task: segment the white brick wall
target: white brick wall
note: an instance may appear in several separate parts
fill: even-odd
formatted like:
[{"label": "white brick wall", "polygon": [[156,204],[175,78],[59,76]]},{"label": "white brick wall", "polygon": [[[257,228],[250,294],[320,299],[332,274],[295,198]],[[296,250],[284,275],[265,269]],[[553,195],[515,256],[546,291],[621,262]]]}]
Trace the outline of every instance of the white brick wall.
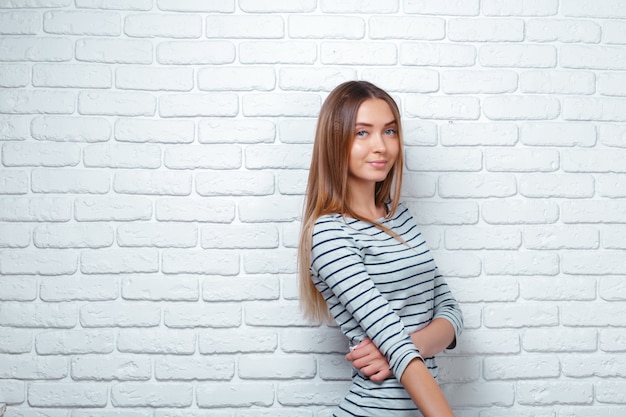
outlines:
[{"label": "white brick wall", "polygon": [[402,195],[421,225],[465,313],[466,329],[455,350],[442,355],[441,382],[459,417],[623,417],[626,413],[626,7],[622,0],[373,0],[367,1],[293,0],[0,0],[0,401],[9,417],[327,417],[347,387],[351,368],[342,360],[347,344],[335,328],[308,326],[298,312],[295,270],[298,225],[317,112],[328,92],[343,80],[367,79],[390,91],[401,105],[406,131],[406,180]]}]

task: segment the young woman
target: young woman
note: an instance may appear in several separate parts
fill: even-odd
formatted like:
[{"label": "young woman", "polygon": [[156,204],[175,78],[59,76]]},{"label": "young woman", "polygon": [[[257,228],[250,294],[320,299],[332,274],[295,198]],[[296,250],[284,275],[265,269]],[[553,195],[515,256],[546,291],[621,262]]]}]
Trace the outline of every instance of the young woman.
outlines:
[{"label": "young woman", "polygon": [[438,271],[431,254],[409,211],[399,203],[403,163],[402,136],[399,111],[393,99],[384,91],[368,82],[350,81],[340,85],[332,91],[324,103],[319,115],[308,182],[299,251],[300,301],[306,316],[316,322],[334,320],[349,340],[351,352],[347,357],[355,367],[351,389],[335,411],[333,416],[410,416],[447,417],[453,414],[435,379],[437,371],[434,355],[446,348],[453,348],[463,325],[461,312],[445,281]]}]

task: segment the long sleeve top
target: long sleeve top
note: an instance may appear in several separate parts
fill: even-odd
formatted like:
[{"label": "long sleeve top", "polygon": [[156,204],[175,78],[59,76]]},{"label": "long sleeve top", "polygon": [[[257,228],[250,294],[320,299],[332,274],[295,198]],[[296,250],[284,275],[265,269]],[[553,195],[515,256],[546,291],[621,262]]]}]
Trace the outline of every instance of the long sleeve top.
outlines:
[{"label": "long sleeve top", "polygon": [[[411,360],[422,357],[411,341],[409,334],[426,326],[434,319],[440,317],[447,319],[452,325],[457,337],[463,329],[462,313],[444,278],[439,272],[424,239],[408,209],[401,204],[392,217],[378,221],[397,234],[404,242],[399,240],[370,223],[336,214],[325,215],[317,219],[313,233],[311,261],[311,277],[316,287],[322,294],[334,319],[353,347],[368,336],[385,356],[389,363],[397,385],[406,367]],[[397,403],[382,406],[376,399],[380,387],[357,373],[359,388],[372,398],[364,398],[362,393],[346,397],[353,408],[363,404],[379,411],[381,407],[391,416],[390,409],[395,409]],[[434,358],[423,358],[432,374],[436,377],[437,367]],[[367,415],[360,409],[352,415]]]}]

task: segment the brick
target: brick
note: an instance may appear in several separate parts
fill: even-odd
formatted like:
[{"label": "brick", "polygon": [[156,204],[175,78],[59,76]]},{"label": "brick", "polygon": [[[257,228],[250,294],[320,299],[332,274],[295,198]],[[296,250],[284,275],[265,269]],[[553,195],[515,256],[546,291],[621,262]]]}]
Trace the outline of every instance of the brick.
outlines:
[{"label": "brick", "polygon": [[520,91],[527,93],[566,94],[593,94],[595,91],[595,76],[592,72],[574,71],[536,70],[522,72],[520,75]]},{"label": "brick", "polygon": [[593,196],[595,191],[594,188],[595,183],[593,176],[580,174],[550,174],[543,173],[539,174],[529,174],[518,177],[519,191],[522,196],[534,198],[548,198],[552,197],[563,198],[589,198]]},{"label": "brick", "polygon": [[33,337],[32,330],[8,328],[2,328],[0,331],[0,353],[8,353],[12,354],[27,353],[31,351]]},{"label": "brick", "polygon": [[172,250],[164,250],[161,255],[162,267],[162,271],[166,274],[178,274],[182,273],[197,274],[213,274],[218,275],[233,276],[239,274],[239,264],[240,258],[238,253],[230,251],[218,250]]},{"label": "brick", "polygon": [[201,230],[201,238],[200,242],[202,248],[227,249],[240,249],[249,248],[270,249],[279,247],[279,234],[276,226],[267,224],[217,224],[211,225],[203,226]]},{"label": "brick", "polygon": [[[403,182],[401,194],[410,197],[420,198],[425,197],[434,197],[436,190],[436,183],[435,178],[427,174],[421,174],[407,173],[403,175]],[[304,195],[304,187],[302,193]]]},{"label": "brick", "polygon": [[75,306],[70,303],[33,303],[3,302],[0,306],[0,325],[5,326],[35,328],[73,328],[77,323],[76,316],[77,310]]},{"label": "brick", "polygon": [[326,15],[320,16],[294,14],[288,17],[288,33],[290,38],[295,39],[363,39],[365,34],[365,20],[359,17]]},{"label": "brick", "polygon": [[620,173],[626,172],[626,168],[623,163],[623,157],[626,152],[622,149],[615,150],[607,149],[595,149],[591,150],[567,150],[562,153],[563,162],[562,167],[565,172],[570,172],[575,173],[579,172]]},{"label": "brick", "polygon": [[499,227],[477,227],[473,226],[470,228],[447,228],[445,231],[445,248],[451,250],[462,250],[467,249],[471,250],[492,249],[519,249],[522,243],[521,233],[517,228]]},{"label": "brick", "polygon": [[[270,353],[275,351],[278,346],[278,336],[275,329],[245,328],[247,329],[237,328],[233,329],[212,329],[198,333],[198,343],[200,353],[205,354],[251,352],[265,352]],[[255,343],[248,343],[253,339]]]},{"label": "brick", "polygon": [[13,404],[19,404],[25,402],[25,384],[23,381],[9,380],[0,380],[0,399],[5,407],[3,407],[3,413],[6,408],[6,404],[12,405]]},{"label": "brick", "polygon": [[485,166],[488,171],[501,172],[552,172],[558,170],[560,163],[559,152],[555,150],[543,150],[517,148],[513,149],[490,149],[485,151]]},{"label": "brick", "polygon": [[245,319],[245,324],[249,326],[257,326],[262,327],[266,326],[279,327],[290,327],[307,326],[308,324],[302,316],[297,304],[293,303],[289,303],[279,304],[266,301],[261,302],[249,303],[245,305],[244,315]]},{"label": "brick", "polygon": [[595,329],[567,328],[553,328],[549,329],[529,329],[524,332],[522,336],[524,350],[531,352],[563,352],[568,354],[572,352],[592,352],[596,350],[598,336]]},{"label": "brick", "polygon": [[[161,64],[170,65],[205,65],[226,64],[234,62],[235,58],[235,47],[232,42],[219,40],[213,41],[198,41],[194,42],[182,41],[171,41],[161,42],[157,45],[156,52],[156,61]],[[198,4],[205,4],[203,1]]]},{"label": "brick", "polygon": [[531,19],[526,22],[526,37],[528,41],[549,42],[559,41],[557,42],[575,43],[579,42],[584,43],[599,43],[601,38],[601,27],[597,23],[590,21],[585,21],[567,20],[561,19],[557,20],[547,19]]},{"label": "brick", "polygon": [[516,144],[518,140],[518,127],[512,124],[502,123],[449,123],[441,126],[441,144],[445,146],[477,146],[481,145],[488,146],[492,145],[507,146],[511,146]]},{"label": "brick", "polygon": [[117,339],[117,351],[125,353],[148,353],[169,354],[192,355],[195,351],[196,339],[195,332],[186,330],[162,329],[120,329]]},{"label": "brick", "polygon": [[169,91],[190,91],[194,86],[193,68],[180,68],[158,67],[152,68],[133,66],[124,66],[116,69],[115,76],[115,84],[117,88],[130,90]]},{"label": "brick", "polygon": [[21,7],[25,8],[56,7],[63,7],[67,6],[71,4],[71,0],[38,0],[34,1],[24,0],[15,0],[9,3],[3,3],[0,7],[3,8],[17,8]]},{"label": "brick", "polygon": [[437,262],[438,268],[442,275],[449,277],[476,277],[481,274],[482,264],[481,258],[472,253],[452,252],[440,252],[434,251],[433,255]]},{"label": "brick", "polygon": [[240,378],[245,379],[276,379],[280,380],[309,379],[315,376],[317,369],[317,364],[315,358],[309,355],[299,355],[252,354],[240,356],[238,363],[238,373]]},{"label": "brick", "polygon": [[474,97],[434,96],[417,95],[411,95],[406,98],[405,103],[405,112],[407,116],[429,119],[477,120],[480,116],[480,104],[478,99]]},{"label": "brick", "polygon": [[2,162],[6,167],[17,166],[42,166],[55,167],[74,166],[78,164],[80,160],[80,147],[75,144],[47,143],[38,143],[28,142],[26,143],[6,143],[2,145]]},{"label": "brick", "polygon": [[232,357],[203,357],[186,357],[166,356],[155,360],[155,378],[160,381],[164,381],[173,380],[177,381],[181,380],[186,381],[194,380],[203,381],[208,380],[225,381],[229,381],[235,376],[235,359]]},{"label": "brick", "polygon": [[542,405],[571,404],[591,404],[593,401],[593,384],[586,382],[562,381],[520,381],[517,385],[518,402],[523,405],[531,405],[535,406]]},{"label": "brick", "polygon": [[192,117],[201,116],[205,117],[218,116],[233,116],[237,115],[239,108],[238,100],[236,94],[226,93],[209,93],[203,94],[194,93],[190,94],[170,94],[162,95],[159,100],[159,115],[162,117]]},{"label": "brick", "polygon": [[72,274],[77,271],[77,253],[73,253],[60,250],[5,250],[0,253],[0,273],[10,275],[49,275],[53,276],[57,275]]},{"label": "brick", "polygon": [[119,284],[117,279],[105,276],[70,276],[68,277],[56,277],[52,279],[46,279],[41,281],[39,295],[42,300],[56,302],[61,301],[84,300],[96,301],[113,300],[117,298],[119,293]]},{"label": "brick", "polygon": [[319,369],[319,375],[322,380],[329,381],[344,381],[349,380],[352,374],[352,367],[345,359],[345,355],[334,355],[330,356],[326,355],[323,362],[320,362]]},{"label": "brick", "polygon": [[429,69],[413,68],[403,68],[385,69],[369,68],[362,71],[362,79],[371,82],[387,91],[408,92],[424,93],[429,92],[436,92],[439,88],[439,76],[437,72]]},{"label": "brick", "polygon": [[109,225],[103,224],[88,223],[78,224],[49,224],[38,226],[34,229],[33,240],[34,245],[39,248],[99,248],[108,247],[112,245],[114,241],[114,235],[113,230]]},{"label": "brick", "polygon": [[596,145],[596,131],[595,126],[584,123],[534,122],[532,123],[525,123],[521,126],[520,135],[521,142],[526,145],[535,146],[581,146],[590,147]]},{"label": "brick", "polygon": [[119,36],[121,33],[121,21],[119,13],[97,11],[99,12],[79,11],[49,11],[44,13],[43,18],[43,28],[45,32],[50,33],[68,35],[85,35],[108,36]]},{"label": "brick", "polygon": [[33,169],[31,176],[31,188],[34,193],[64,193],[87,194],[104,194],[108,192],[110,188],[110,178],[107,172],[101,171],[74,169]]},{"label": "brick", "polygon": [[525,379],[556,378],[560,376],[560,367],[559,358],[555,356],[533,355],[525,355],[525,358],[499,357],[488,357],[483,359],[484,375],[486,380],[516,380]]},{"label": "brick", "polygon": [[196,390],[196,401],[199,407],[203,408],[236,407],[249,407],[253,406],[270,407],[274,402],[274,388],[273,384],[265,382],[255,382],[253,383],[223,384],[224,383],[202,383],[197,385]]},{"label": "brick", "polygon": [[473,149],[451,149],[429,148],[406,148],[406,165],[409,171],[459,171],[464,172],[479,171],[482,166],[482,154],[479,150]]},{"label": "brick", "polygon": [[619,380],[600,380],[596,386],[596,397],[597,401],[602,403],[617,404],[626,404],[626,395],[624,394],[626,386],[623,382]]},{"label": "brick", "polygon": [[151,360],[147,357],[113,354],[115,355],[84,355],[73,357],[71,361],[71,375],[74,380],[111,381],[111,380],[126,381],[148,380],[151,376],[152,372]]},{"label": "brick", "polygon": [[7,35],[33,35],[37,34],[39,29],[41,26],[41,16],[38,12],[22,11],[16,11],[12,12],[4,12],[0,13],[0,34]]},{"label": "brick", "polygon": [[266,41],[262,42],[242,42],[239,46],[239,61],[244,64],[313,64],[317,59],[317,46],[314,42],[298,41]]},{"label": "brick", "polygon": [[246,272],[251,274],[268,273],[296,273],[297,267],[296,269],[296,251],[286,249],[268,252],[264,251],[249,251],[244,254],[243,265]]},{"label": "brick", "polygon": [[39,140],[61,142],[101,142],[108,141],[111,136],[111,126],[108,120],[104,118],[83,116],[79,117],[67,116],[37,116],[32,119],[31,126],[33,138]]},{"label": "brick", "polygon": [[193,386],[188,384],[176,383],[157,383],[120,382],[111,386],[111,403],[116,407],[172,407],[176,408],[189,407],[193,401]]},{"label": "brick", "polygon": [[621,48],[617,46],[607,46],[566,44],[561,46],[559,56],[560,65],[565,68],[586,69],[617,70],[622,70],[626,69],[626,56],[620,54]]},{"label": "brick", "polygon": [[90,88],[110,88],[112,84],[111,70],[106,67],[98,65],[82,65],[54,64],[37,64],[33,66],[33,78],[32,82],[34,86],[43,87],[67,87]]},{"label": "brick", "polygon": [[485,45],[480,47],[478,55],[480,63],[486,67],[507,67],[530,68],[552,68],[556,66],[557,62],[557,51],[555,47],[551,45],[541,45],[505,44],[497,45]]},{"label": "brick", "polygon": [[184,172],[162,171],[138,171],[128,170],[115,173],[113,184],[113,188],[117,193],[124,194],[166,195],[174,195],[183,196],[190,195],[192,184],[192,178],[190,173]]},{"label": "brick", "polygon": [[276,169],[280,168],[293,169],[308,169],[310,165],[312,149],[311,146],[305,145],[248,145],[245,150],[245,155],[246,167],[250,169]]},{"label": "brick", "polygon": [[484,308],[484,325],[489,328],[521,328],[538,327],[557,326],[559,323],[559,315],[557,306],[547,305],[541,305],[541,303],[526,303],[515,306],[509,305],[490,305]]},{"label": "brick", "polygon": [[79,308],[80,322],[84,328],[99,327],[153,327],[158,326],[161,320],[161,310],[159,306],[152,303],[148,304],[137,302],[122,303],[118,302],[95,302],[84,304]]},{"label": "brick", "polygon": [[602,38],[604,43],[609,44],[626,44],[626,22],[620,21],[619,20],[613,21],[607,20],[602,22]]},{"label": "brick", "polygon": [[235,203],[232,201],[212,198],[194,199],[187,198],[183,199],[167,198],[157,200],[155,204],[156,214],[156,219],[160,221],[192,221],[218,223],[231,223],[235,217]]},{"label": "brick", "polygon": [[500,18],[496,19],[458,18],[453,18],[448,21],[448,38],[453,41],[468,42],[517,42],[524,40],[524,21],[520,19],[504,19]]},{"label": "brick", "polygon": [[36,282],[33,278],[19,277],[0,277],[0,286],[2,287],[2,291],[0,294],[0,300],[5,301],[34,301],[37,297],[37,286]]},{"label": "brick", "polygon": [[[464,303],[489,302],[513,302],[517,300],[520,292],[517,280],[511,279],[503,279],[500,277],[480,277],[469,280],[464,278],[454,279],[447,279],[448,285],[453,288],[455,296],[459,302]],[[483,290],[490,286],[494,286],[494,288],[498,288],[498,292],[487,292]],[[464,322],[469,318],[465,316],[469,313],[464,309]],[[482,320],[482,308],[481,308],[479,320]],[[465,323],[465,327],[468,328],[468,323]]]},{"label": "brick", "polygon": [[312,117],[318,114],[321,103],[319,95],[311,93],[253,93],[242,96],[242,112],[244,116],[251,117],[261,116],[282,117],[305,116]]},{"label": "brick", "polygon": [[118,118],[115,123],[115,140],[122,142],[138,142],[161,143],[189,143],[193,142],[195,133],[195,126],[193,121],[189,120],[171,120],[149,119],[123,118]]},{"label": "brick", "polygon": [[152,43],[147,40],[125,39],[107,39],[90,38],[82,39],[76,41],[76,59],[79,61],[109,63],[110,64],[151,64],[153,60],[153,54]]},{"label": "brick", "polygon": [[271,222],[288,222],[300,219],[302,201],[301,197],[292,196],[266,197],[249,197],[241,199],[238,204],[239,212],[238,210],[239,220],[244,223]]},{"label": "brick", "polygon": [[581,201],[573,202],[567,201],[562,203],[562,213],[561,218],[564,223],[624,223],[623,215],[625,207],[623,201],[617,200],[599,200],[597,201]]},{"label": "brick", "polygon": [[480,4],[478,0],[473,0],[461,2],[450,0],[407,0],[404,4],[404,11],[407,13],[418,14],[437,15],[476,16],[480,13]]},{"label": "brick", "polygon": [[120,225],[117,229],[117,242],[120,247],[177,247],[181,248],[188,247],[196,247],[198,232],[196,226],[189,224],[166,223],[164,224],[126,224]]},{"label": "brick", "polygon": [[236,278],[226,277],[214,277],[206,278],[202,284],[202,296],[203,300],[212,302],[227,301],[268,300],[276,300],[279,298],[280,286],[278,278],[270,276],[241,276]]},{"label": "brick", "polygon": [[78,8],[97,9],[130,10],[146,11],[152,8],[152,0],[76,0],[76,5]]},{"label": "brick", "polygon": [[399,17],[393,16],[379,16],[375,15],[369,18],[369,39],[391,39],[431,40],[442,40],[445,36],[445,20],[433,17],[423,17],[403,16]]},{"label": "brick", "polygon": [[626,11],[622,2],[618,0],[604,0],[596,5],[592,5],[583,0],[566,0],[562,6],[562,12],[565,16],[582,17],[587,17],[622,18],[626,17]]},{"label": "brick", "polygon": [[626,98],[566,98],[563,102],[563,118],[566,120],[582,120],[586,121],[590,120],[613,121],[625,121],[626,117],[622,111],[626,102]]},{"label": "brick", "polygon": [[157,0],[157,5],[160,10],[187,12],[218,12],[229,13],[235,11],[235,4],[234,0],[220,1],[190,0]]},{"label": "brick", "polygon": [[540,200],[491,200],[485,201],[482,205],[482,218],[489,224],[519,224],[523,223],[530,224],[546,224],[555,223],[559,216],[559,208],[556,202]]},{"label": "brick", "polygon": [[0,61],[9,61],[60,62],[70,61],[73,56],[73,43],[70,39],[50,37],[24,37],[17,36],[13,37],[4,37],[0,39]]},{"label": "brick", "polygon": [[280,194],[287,195],[304,195],[306,187],[308,175],[308,171],[304,170],[290,170],[285,173],[279,173],[278,178],[278,190]]},{"label": "brick", "polygon": [[510,407],[514,404],[515,390],[513,384],[501,382],[474,382],[476,383],[452,384],[448,384],[442,388],[443,393],[449,400],[451,407],[492,407],[496,406],[503,407]]},{"label": "brick", "polygon": [[253,120],[237,119],[233,120],[223,119],[210,119],[208,120],[201,120],[198,125],[198,141],[202,143],[273,143],[276,135],[276,128],[273,122],[266,120]]},{"label": "brick", "polygon": [[520,293],[523,298],[528,300],[547,301],[568,301],[578,300],[582,301],[586,300],[588,301],[596,299],[596,284],[595,280],[584,277],[531,277],[520,280]]},{"label": "brick", "polygon": [[623,262],[623,254],[618,250],[606,250],[601,252],[591,251],[566,252],[562,254],[562,264],[563,272],[570,274],[577,275],[585,274],[594,275],[623,274],[626,268]]},{"label": "brick", "polygon": [[124,144],[120,145],[102,144],[95,144],[84,147],[84,162],[85,166],[90,167],[127,168],[158,168],[161,164],[161,150],[159,146],[155,145],[138,145]]},{"label": "brick", "polygon": [[27,65],[19,64],[0,64],[0,87],[24,87],[28,85],[30,81],[30,69]]},{"label": "brick", "polygon": [[29,222],[34,221],[63,222],[71,219],[71,201],[63,198],[49,197],[36,198],[20,197],[13,198],[9,197],[5,197],[0,200],[0,220],[5,221],[24,221]]},{"label": "brick", "polygon": [[0,194],[15,194],[13,195],[27,194],[29,190],[29,183],[28,176],[26,171],[8,170],[0,170]]},{"label": "brick", "polygon": [[152,203],[149,199],[142,197],[108,197],[104,198],[84,197],[78,197],[74,203],[74,215],[77,221],[122,221],[149,220],[152,216]]},{"label": "brick", "polygon": [[546,120],[555,119],[560,115],[561,107],[559,100],[553,97],[545,96],[529,96],[506,95],[504,96],[494,96],[486,97],[483,101],[482,107],[483,113],[486,117],[492,120]]},{"label": "brick", "polygon": [[481,7],[482,10],[485,15],[500,16],[551,16],[556,14],[558,9],[558,0],[552,0],[545,1],[539,0],[525,0],[521,1],[507,0],[484,0]]},{"label": "brick", "polygon": [[143,277],[133,276],[123,278],[121,284],[122,298],[129,300],[171,301],[195,301],[199,299],[198,279],[194,277],[157,277],[147,276]]},{"label": "brick", "polygon": [[146,273],[158,271],[159,254],[156,250],[146,249],[111,249],[107,250],[86,250],[81,252],[80,261],[81,272],[88,274],[96,274],[133,273],[142,272]]},{"label": "brick", "polygon": [[76,98],[74,92],[60,91],[22,90],[5,90],[0,92],[0,113],[17,114],[69,114],[74,112]]},{"label": "brick", "polygon": [[622,358],[618,356],[614,356],[608,360],[604,357],[578,354],[576,355],[568,355],[562,359],[563,374],[568,377],[579,378],[596,376],[601,378],[614,377],[623,377],[626,373],[626,361]]},{"label": "brick", "polygon": [[417,223],[421,225],[445,224],[450,225],[475,224],[478,220],[478,205],[474,202],[448,202],[444,203],[432,202],[417,202],[408,204],[409,209],[413,213]]},{"label": "brick", "polygon": [[626,96],[626,87],[623,86],[626,82],[626,78],[624,74],[618,73],[604,73],[599,75],[598,80],[598,92],[603,95],[614,96]]},{"label": "brick", "polygon": [[281,333],[281,350],[288,353],[334,353],[345,354],[348,350],[348,345],[345,337],[337,328],[313,329],[300,328],[296,329],[283,330]]},{"label": "brick", "polygon": [[440,196],[446,198],[467,198],[508,197],[516,194],[517,190],[515,177],[509,174],[465,174],[447,174],[439,177],[438,186]]},{"label": "brick", "polygon": [[33,383],[28,385],[28,402],[31,406],[38,407],[103,407],[108,403],[107,387],[106,385],[91,383],[57,383]]},{"label": "brick", "polygon": [[154,116],[156,109],[156,98],[150,94],[134,92],[101,92],[92,91],[79,93],[78,102],[78,113],[86,115],[109,115],[132,116]]},{"label": "brick", "polygon": [[488,94],[503,93],[509,93],[517,90],[518,78],[517,73],[509,70],[484,70],[480,71],[472,70],[447,70],[441,74],[442,78],[442,91],[449,94],[466,93],[484,93]]},{"label": "brick", "polygon": [[4,224],[0,224],[0,248],[24,248],[30,245],[31,228],[27,225],[6,223]]},{"label": "brick", "polygon": [[274,176],[271,172],[265,171],[256,171],[228,170],[230,171],[204,172],[197,174],[196,179],[196,190],[199,195],[206,196],[252,195],[269,195],[274,193]]},{"label": "brick", "polygon": [[396,46],[391,43],[378,43],[362,42],[358,43],[337,41],[332,41],[328,42],[323,42],[320,46],[320,63],[327,65],[396,65],[398,58]]},{"label": "brick", "polygon": [[281,90],[290,91],[288,90],[303,91],[330,91],[342,82],[356,78],[356,73],[353,69],[335,68],[305,68],[294,67],[290,68],[280,68],[278,77]]},{"label": "brick", "polygon": [[626,340],[623,336],[623,329],[600,329],[600,344],[599,346],[602,351],[609,352],[622,352],[626,351]]},{"label": "brick", "polygon": [[476,61],[476,47],[469,45],[429,42],[412,42],[400,44],[399,61],[400,65],[415,66],[456,67],[462,67],[473,66]]},{"label": "brick", "polygon": [[67,376],[67,359],[63,357],[42,357],[27,355],[0,355],[2,366],[0,369],[0,378],[7,379],[42,380],[55,380],[62,379]]},{"label": "brick", "polygon": [[289,118],[279,122],[279,138],[282,143],[313,143],[313,139],[315,134],[316,124],[316,120],[313,118]]},{"label": "brick", "polygon": [[276,78],[275,69],[268,67],[234,67],[230,66],[221,68],[203,68],[198,70],[198,89],[205,91],[270,91],[274,89],[276,84]]},{"label": "brick", "polygon": [[603,231],[602,236],[602,245],[604,248],[615,249],[626,249],[626,225],[611,225]]},{"label": "brick", "polygon": [[524,247],[531,249],[594,249],[599,247],[599,237],[598,230],[594,228],[582,226],[571,226],[567,227],[559,226],[547,226],[543,225],[535,228],[529,226],[523,230],[524,240]]},{"label": "brick", "polygon": [[165,308],[163,321],[166,326],[174,328],[190,328],[194,327],[215,328],[222,328],[239,327],[241,324],[241,305],[233,303],[213,303],[209,304],[187,303],[185,304],[179,303]]},{"label": "brick", "polygon": [[206,36],[209,38],[247,38],[270,39],[278,39],[284,37],[284,22],[282,16],[268,15],[241,15],[219,16],[214,15],[206,17]]},{"label": "brick", "polygon": [[26,116],[15,116],[17,115],[4,116],[0,114],[0,141],[4,141],[25,140],[30,137],[29,128],[30,130],[30,122],[31,118]]},{"label": "brick", "polygon": [[201,16],[192,14],[165,14],[142,13],[138,14],[129,14],[124,19],[124,33],[131,37],[146,37],[150,38],[154,37],[165,38],[192,39],[200,38],[202,34],[202,20]]}]

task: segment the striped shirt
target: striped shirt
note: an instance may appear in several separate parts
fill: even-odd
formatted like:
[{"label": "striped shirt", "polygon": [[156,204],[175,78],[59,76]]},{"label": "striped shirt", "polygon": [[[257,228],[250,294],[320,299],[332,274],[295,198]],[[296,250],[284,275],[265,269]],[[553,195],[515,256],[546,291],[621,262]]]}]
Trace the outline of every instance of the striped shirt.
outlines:
[{"label": "striped shirt", "polygon": [[[311,264],[312,280],[326,301],[332,316],[353,347],[368,336],[385,356],[395,377],[377,384],[355,370],[352,386],[333,416],[420,416],[417,408],[399,381],[409,362],[421,356],[408,335],[426,326],[435,318],[446,318],[452,325],[457,337],[462,330],[463,324],[461,312],[444,279],[439,272],[424,239],[408,209],[401,204],[392,218],[378,220],[381,224],[395,232],[404,240],[405,244],[369,223],[335,214],[321,216],[315,223],[312,240]],[[437,366],[434,358],[423,358],[432,375],[437,377]]]}]

